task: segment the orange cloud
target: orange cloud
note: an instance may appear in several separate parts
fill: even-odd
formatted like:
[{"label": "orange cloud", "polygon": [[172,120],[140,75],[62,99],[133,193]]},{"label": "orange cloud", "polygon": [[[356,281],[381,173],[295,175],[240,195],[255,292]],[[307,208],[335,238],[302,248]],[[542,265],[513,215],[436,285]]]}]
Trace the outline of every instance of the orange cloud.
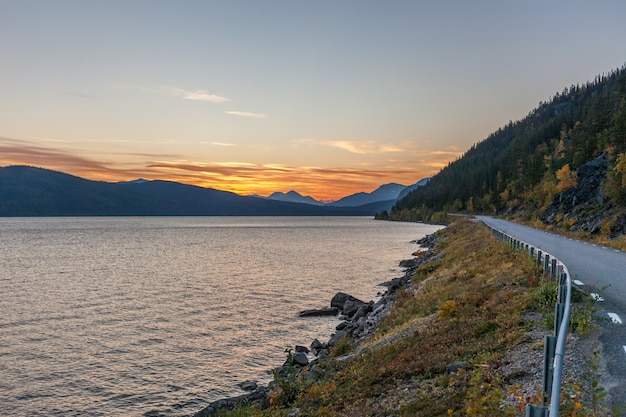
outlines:
[{"label": "orange cloud", "polygon": [[[116,155],[110,160],[93,159],[74,150],[42,146],[40,141],[17,140],[0,137],[0,165],[27,165],[48,168],[93,180],[110,181],[124,181],[140,178],[169,180],[234,192],[245,195],[251,194],[268,195],[273,192],[295,190],[304,195],[310,195],[319,200],[335,200],[347,195],[362,191],[370,192],[383,184],[393,182],[409,185],[425,177],[432,176],[450,161],[458,157],[459,153],[454,150],[436,151],[416,151],[404,154],[402,159],[388,160],[386,166],[366,166],[359,168],[298,167],[275,164],[256,164],[244,162],[204,162],[186,161],[179,155],[129,154]],[[118,162],[122,160],[135,162]]]},{"label": "orange cloud", "polygon": [[230,164],[211,164],[183,162],[160,162],[149,165],[150,168],[159,169],[170,179],[228,190],[243,194],[251,194],[268,195],[273,192],[294,190],[321,200],[332,200],[361,191],[372,191],[384,183],[397,182],[409,185],[433,173],[416,169],[387,170],[340,168],[294,167],[274,165]]},{"label": "orange cloud", "polygon": [[[116,168],[119,164],[109,161],[95,160],[68,150],[46,147],[36,144],[31,141],[5,138],[0,138],[0,165],[25,165],[46,168],[68,173],[90,179],[108,181],[119,181],[137,178],[143,176],[150,176],[152,173],[140,168],[126,167],[121,166]],[[143,156],[137,154],[133,156]]]}]

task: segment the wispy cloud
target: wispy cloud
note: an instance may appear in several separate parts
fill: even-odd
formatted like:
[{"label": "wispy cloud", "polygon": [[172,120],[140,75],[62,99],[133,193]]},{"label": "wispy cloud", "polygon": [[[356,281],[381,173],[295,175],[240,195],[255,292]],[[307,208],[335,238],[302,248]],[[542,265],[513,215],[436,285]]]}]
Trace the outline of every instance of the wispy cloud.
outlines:
[{"label": "wispy cloud", "polygon": [[166,87],[166,89],[174,95],[179,96],[183,98],[188,100],[201,101],[205,101],[215,103],[221,103],[229,101],[230,99],[225,97],[210,93],[205,90],[199,90],[191,91],[175,87]]},{"label": "wispy cloud", "polygon": [[403,152],[406,150],[402,147],[394,144],[382,144],[384,145],[380,145],[379,150],[380,152],[389,153]]},{"label": "wispy cloud", "polygon": [[268,114],[237,111],[225,111],[226,114],[242,117],[249,118],[254,118],[263,119],[268,117]]},{"label": "wispy cloud", "polygon": [[224,147],[236,147],[239,145],[231,143],[215,142],[210,142],[211,145],[219,146]]},{"label": "wispy cloud", "polygon": [[125,90],[132,90],[143,93],[147,93],[166,94],[171,96],[180,97],[184,99],[196,101],[203,101],[215,103],[221,103],[229,101],[231,99],[219,95],[213,94],[206,90],[187,90],[182,88],[170,86],[158,87],[147,87],[138,85],[124,84],[113,84],[114,88]]},{"label": "wispy cloud", "polygon": [[333,147],[345,150],[357,154],[365,154],[388,153],[405,152],[410,146],[414,147],[416,144],[397,144],[389,143],[379,144],[375,141],[365,141],[343,140],[340,139],[324,140],[308,138],[293,140],[292,143],[299,144],[309,144]]},{"label": "wispy cloud", "polygon": [[[113,181],[127,180],[142,177],[148,179],[158,179],[161,174],[137,164],[128,162],[114,162],[121,158],[135,160],[139,157],[144,160],[153,160],[158,156],[153,154],[121,153],[112,154],[112,160],[105,160],[100,152],[97,158],[86,156],[79,151],[69,148],[59,148],[66,143],[58,140],[52,141],[46,138],[30,139],[16,139],[0,137],[0,166],[13,165],[24,165],[51,169],[75,175],[94,180]],[[179,155],[161,155],[157,157],[181,158]]]},{"label": "wispy cloud", "polygon": [[0,162],[9,165],[26,165],[42,167],[63,171],[83,170],[91,172],[110,172],[111,170],[106,167],[106,163],[79,156],[65,150],[52,148],[44,146],[29,140],[21,140],[5,138],[0,138]]},{"label": "wispy cloud", "polygon": [[364,154],[376,152],[378,151],[378,147],[376,145],[373,141],[359,141],[337,140],[328,140],[320,142],[320,143],[328,146],[335,147],[346,150],[353,153],[360,154]]},{"label": "wispy cloud", "polygon": [[[36,138],[35,136],[27,138],[35,141],[44,142],[58,143],[65,144],[74,143],[71,141],[63,139],[59,139],[47,137],[41,137],[37,136],[37,137]],[[10,139],[1,138],[4,140],[8,140]]]}]

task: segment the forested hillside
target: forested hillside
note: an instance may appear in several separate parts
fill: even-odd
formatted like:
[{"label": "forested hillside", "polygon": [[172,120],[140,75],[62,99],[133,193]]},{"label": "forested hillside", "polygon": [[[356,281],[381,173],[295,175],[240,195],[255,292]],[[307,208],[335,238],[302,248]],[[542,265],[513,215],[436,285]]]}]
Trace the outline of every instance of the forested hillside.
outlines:
[{"label": "forested hillside", "polygon": [[[542,102],[522,120],[511,122],[496,131],[483,141],[473,146],[459,159],[451,163],[436,175],[427,186],[417,189],[396,204],[390,213],[379,213],[378,218],[437,221],[443,220],[446,212],[490,213],[506,213],[591,233],[602,233],[613,236],[624,233],[624,205],[626,201],[626,66],[581,85],[572,85],[546,102]],[[564,195],[581,186],[590,171],[595,177],[602,176],[597,190],[588,195],[578,192],[564,204]],[[588,214],[602,212],[602,219],[587,227],[576,227]],[[590,164],[603,171],[582,169]],[[550,208],[550,217],[545,217]]]}]

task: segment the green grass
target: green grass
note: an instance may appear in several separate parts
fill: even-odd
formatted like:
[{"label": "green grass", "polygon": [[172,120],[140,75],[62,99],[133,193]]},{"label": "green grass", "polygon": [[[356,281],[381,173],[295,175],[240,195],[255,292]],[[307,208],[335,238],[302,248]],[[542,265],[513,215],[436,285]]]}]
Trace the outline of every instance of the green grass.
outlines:
[{"label": "green grass", "polygon": [[[347,362],[327,361],[321,365],[326,371],[327,379],[299,387],[297,399],[287,406],[279,400],[281,392],[274,392],[276,408],[263,411],[250,410],[248,415],[283,416],[294,406],[300,409],[300,416],[383,416],[394,414],[405,416],[483,415],[524,416],[523,405],[503,409],[502,398],[511,388],[500,379],[497,372],[506,351],[526,341],[526,332],[535,325],[524,319],[528,311],[553,311],[556,291],[553,284],[544,281],[533,260],[525,254],[512,252],[508,247],[492,237],[482,225],[465,220],[459,220],[439,232],[439,242],[434,251],[442,255],[440,261],[425,264],[416,271],[413,286],[409,291],[400,291],[392,311],[381,323],[374,342],[383,342],[392,335],[403,335],[388,343],[382,343]],[[459,361],[468,362],[467,366],[454,373],[448,373],[448,365]],[[338,348],[342,354],[353,347],[343,342]]]}]

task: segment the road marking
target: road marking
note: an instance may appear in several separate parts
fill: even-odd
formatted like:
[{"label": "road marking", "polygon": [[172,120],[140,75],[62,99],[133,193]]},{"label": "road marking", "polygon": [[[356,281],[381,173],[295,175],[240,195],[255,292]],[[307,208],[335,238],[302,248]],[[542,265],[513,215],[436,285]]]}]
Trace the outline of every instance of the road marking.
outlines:
[{"label": "road marking", "polygon": [[614,249],[613,250],[614,252],[618,253],[622,252],[620,250]]},{"label": "road marking", "polygon": [[595,293],[590,293],[590,297],[596,301],[604,301],[604,300],[599,294]]},{"label": "road marking", "polygon": [[578,280],[574,280],[573,283],[576,285],[583,286],[586,285],[582,282]]},{"label": "road marking", "polygon": [[592,246],[597,247],[597,245],[596,244],[592,244]]},{"label": "road marking", "polygon": [[607,313],[612,322],[616,324],[622,324],[622,321],[619,316],[615,313]]},{"label": "road marking", "polygon": [[623,348],[626,354],[626,346],[623,346]]}]

